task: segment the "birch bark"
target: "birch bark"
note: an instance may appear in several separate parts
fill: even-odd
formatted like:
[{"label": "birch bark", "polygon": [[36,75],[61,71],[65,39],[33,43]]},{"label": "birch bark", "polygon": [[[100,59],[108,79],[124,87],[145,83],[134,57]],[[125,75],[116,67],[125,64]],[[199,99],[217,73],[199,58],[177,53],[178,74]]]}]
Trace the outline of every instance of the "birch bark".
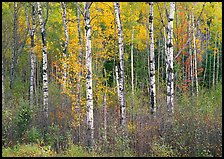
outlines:
[{"label": "birch bark", "polygon": [[86,66],[87,70],[86,83],[86,90],[87,108],[87,138],[88,142],[87,144],[90,151],[91,151],[94,145],[94,134],[93,115],[93,100],[92,81],[92,61],[91,42],[91,35],[90,16],[90,7],[91,3],[89,2],[85,2],[84,5],[84,17],[86,33]]},{"label": "birch bark", "polygon": [[37,2],[38,8],[38,13],[40,24],[42,39],[42,45],[43,61],[43,109],[44,117],[47,121],[48,117],[48,72],[47,61],[48,63],[47,55],[46,38],[46,34],[45,27],[42,14],[42,10],[41,3],[39,2]]},{"label": "birch bark", "polygon": [[30,83],[30,106],[33,107],[34,103],[34,90],[35,74],[35,63],[36,59],[34,51],[35,44],[34,43],[35,29],[36,25],[35,18],[36,14],[35,7],[34,3],[31,4],[32,10],[32,27],[30,29],[31,46],[30,58],[31,64],[31,68]]},{"label": "birch bark", "polygon": [[[62,13],[62,18],[64,30],[65,38],[65,44],[62,45],[64,45],[63,50],[63,57],[64,61],[62,65],[63,65],[63,85],[62,87],[64,93],[66,90],[67,70],[66,71],[67,67],[67,62],[66,64],[67,58],[67,50],[69,41],[69,37],[67,27],[66,12],[66,6],[65,2],[60,2],[60,6]],[[66,102],[66,98],[65,94],[63,94],[62,105],[62,107],[64,107]]]},{"label": "birch bark", "polygon": [[118,39],[119,51],[120,65],[119,69],[120,73],[119,82],[119,91],[120,95],[119,97],[121,112],[121,118],[120,122],[123,128],[125,127],[126,120],[125,109],[125,102],[124,85],[124,52],[123,35],[122,26],[120,16],[120,6],[119,2],[114,2],[114,9],[116,17],[116,19],[118,30]]},{"label": "birch bark", "polygon": [[175,2],[170,2],[170,12],[168,20],[168,35],[167,52],[167,75],[168,73],[167,82],[167,102],[168,112],[173,113],[174,113],[174,107],[173,103],[174,93],[174,81],[173,64],[173,24],[175,8]]},{"label": "birch bark", "polygon": [[197,70],[197,52],[196,43],[196,39],[195,34],[196,30],[195,27],[196,29],[194,22],[194,16],[192,16],[192,22],[193,24],[192,25],[193,29],[192,27],[193,31],[193,37],[194,51],[194,70],[195,76],[196,90],[196,96],[198,96],[198,85]]},{"label": "birch bark", "polygon": [[154,47],[154,43],[153,26],[153,2],[149,2],[150,7],[149,20],[149,30],[150,46],[150,62],[149,60],[150,68],[149,80],[150,82],[150,96],[151,106],[150,110],[151,108],[151,113],[154,114],[156,113],[156,92],[155,75],[155,64]]}]

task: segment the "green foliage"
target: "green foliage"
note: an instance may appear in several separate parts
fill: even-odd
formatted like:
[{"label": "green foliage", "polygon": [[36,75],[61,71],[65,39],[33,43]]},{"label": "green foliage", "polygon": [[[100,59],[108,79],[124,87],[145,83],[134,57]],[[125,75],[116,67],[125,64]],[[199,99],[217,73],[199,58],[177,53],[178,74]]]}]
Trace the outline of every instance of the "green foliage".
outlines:
[{"label": "green foliage", "polygon": [[28,101],[22,101],[22,100],[19,102],[19,106],[18,111],[14,119],[16,125],[16,129],[15,131],[18,137],[21,138],[23,134],[29,127],[30,122],[31,124],[32,116],[32,110],[30,108]]},{"label": "green foliage", "polygon": [[2,154],[3,157],[42,157],[55,156],[56,154],[55,152],[48,149],[49,150],[45,150],[41,147],[40,147],[36,144],[32,145],[17,145],[12,148],[7,148],[3,149]]},{"label": "green foliage", "polygon": [[177,157],[178,155],[178,154],[172,147],[167,144],[162,143],[164,144],[162,144],[158,142],[154,142],[156,143],[153,143],[151,147],[152,151],[152,157]]},{"label": "green foliage", "polygon": [[41,133],[36,127],[32,127],[31,129],[27,131],[28,142],[29,141],[31,143],[38,143],[41,139]]},{"label": "green foliage", "polygon": [[9,135],[13,125],[13,114],[11,110],[7,108],[6,108],[2,110],[2,146],[4,146],[8,145],[9,141],[10,143],[9,136]]}]

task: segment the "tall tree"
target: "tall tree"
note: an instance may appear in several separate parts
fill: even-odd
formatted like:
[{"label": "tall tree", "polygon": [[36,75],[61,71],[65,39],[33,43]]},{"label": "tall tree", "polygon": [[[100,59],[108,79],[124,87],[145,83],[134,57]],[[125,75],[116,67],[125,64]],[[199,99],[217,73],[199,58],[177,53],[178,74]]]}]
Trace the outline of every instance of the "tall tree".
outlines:
[{"label": "tall tree", "polygon": [[87,108],[87,138],[88,142],[87,144],[90,151],[91,151],[94,145],[94,134],[93,115],[93,100],[92,81],[92,61],[91,42],[91,34],[90,15],[90,7],[92,3],[90,2],[85,2],[84,5],[84,15],[86,34],[86,66],[87,70],[86,83],[86,90]]},{"label": "tall tree", "polygon": [[[69,37],[67,27],[66,12],[66,6],[65,2],[60,2],[60,6],[62,13],[62,18],[64,30],[65,38],[65,43],[63,45],[63,60],[64,58],[63,67],[64,65],[63,70],[63,85],[62,87],[64,93],[66,89],[66,83],[67,73],[66,68],[67,70],[67,62],[66,64],[67,56],[67,50],[69,41]],[[65,105],[66,99],[65,93],[63,96],[62,103],[62,107],[66,106]]]},{"label": "tall tree", "polygon": [[126,123],[125,106],[125,102],[124,85],[124,51],[123,36],[122,25],[120,17],[120,6],[119,2],[114,2],[114,10],[116,18],[116,20],[118,31],[118,36],[119,54],[119,59],[120,63],[119,68],[119,91],[120,95],[119,96],[120,108],[121,118],[120,122],[122,126],[122,128],[124,128]]},{"label": "tall tree", "polygon": [[[82,44],[82,42],[83,44],[81,35],[80,20],[80,10],[77,6],[77,15],[78,21],[77,20],[78,24],[77,23],[78,31],[78,36],[79,52],[78,60],[80,67],[82,64],[82,59],[83,55]],[[80,122],[81,108],[81,83],[82,69],[79,70],[79,71],[77,83],[77,95],[78,93],[77,105],[79,112],[78,111],[79,115],[79,120]],[[78,142],[80,142],[80,129],[81,127],[79,123],[78,139]],[[79,6],[79,2],[75,2],[78,4],[76,5]]]},{"label": "tall tree", "polygon": [[17,34],[18,26],[18,11],[17,2],[14,2],[14,6],[13,21],[13,41],[12,48],[13,46],[12,51],[12,60],[10,70],[10,99],[12,96],[12,94],[14,75],[16,60],[17,53],[18,49],[18,37],[17,39],[18,35],[17,36],[18,32]]},{"label": "tall tree", "polygon": [[5,102],[5,98],[4,85],[4,73],[3,60],[3,56],[2,59],[2,108],[4,108]]},{"label": "tall tree", "polygon": [[154,114],[156,113],[156,91],[155,74],[155,64],[154,47],[154,43],[153,26],[153,2],[149,2],[150,7],[149,22],[149,30],[150,46],[150,58],[149,62],[150,70],[149,78],[150,84],[150,92],[151,108],[151,113]]},{"label": "tall tree", "polygon": [[216,59],[217,49],[218,51],[217,46],[217,34],[218,34],[216,31],[215,40],[215,46],[214,53],[213,66],[213,78],[212,85],[214,88],[215,84],[215,69],[216,63]]},{"label": "tall tree", "polygon": [[47,63],[48,65],[47,51],[46,34],[45,28],[46,20],[44,23],[43,18],[42,11],[42,7],[40,2],[37,2],[38,8],[38,13],[40,25],[41,30],[42,42],[42,46],[43,62],[43,113],[45,121],[44,127],[45,126],[46,126],[48,118],[48,70]]},{"label": "tall tree", "polygon": [[168,19],[168,35],[167,52],[167,67],[166,65],[167,71],[167,102],[168,112],[173,113],[174,111],[174,106],[173,102],[174,96],[174,81],[173,64],[173,24],[175,8],[175,2],[170,2],[170,13]]},{"label": "tall tree", "polygon": [[195,34],[196,30],[194,19],[194,16],[192,16],[192,22],[193,20],[192,24],[193,23],[192,25],[193,29],[192,27],[193,31],[193,38],[194,52],[194,70],[195,76],[196,90],[196,96],[198,96],[198,83],[197,68],[197,49],[196,42],[196,38]]},{"label": "tall tree", "polygon": [[31,45],[30,60],[31,64],[30,62],[31,67],[30,82],[30,106],[32,107],[34,104],[34,89],[35,73],[35,65],[36,57],[34,51],[35,44],[34,43],[34,37],[36,25],[35,19],[36,15],[35,6],[33,2],[31,4],[32,11],[31,15],[32,13],[32,27],[30,29],[30,33]]},{"label": "tall tree", "polygon": [[218,83],[219,77],[218,79],[219,73],[219,53],[221,53],[221,50],[219,52],[219,46],[221,49],[220,44],[219,35],[218,33],[218,41],[217,54],[217,63],[216,76],[216,83]]}]

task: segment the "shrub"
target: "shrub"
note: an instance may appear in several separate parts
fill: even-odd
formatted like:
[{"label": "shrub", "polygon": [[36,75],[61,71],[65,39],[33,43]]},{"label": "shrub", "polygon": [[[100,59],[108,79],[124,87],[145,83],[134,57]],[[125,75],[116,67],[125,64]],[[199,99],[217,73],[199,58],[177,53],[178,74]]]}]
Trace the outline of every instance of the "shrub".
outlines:
[{"label": "shrub", "polygon": [[32,110],[30,108],[28,101],[23,101],[21,100],[19,104],[19,108],[17,113],[14,119],[16,125],[16,129],[15,131],[17,135],[17,136],[20,140],[22,136],[28,128],[30,123],[31,123],[32,117]]},{"label": "shrub", "polygon": [[55,156],[56,154],[55,152],[50,150],[51,149],[45,149],[41,147],[40,147],[36,144],[32,145],[17,145],[12,148],[7,148],[3,149],[2,154],[3,157],[42,157]]}]

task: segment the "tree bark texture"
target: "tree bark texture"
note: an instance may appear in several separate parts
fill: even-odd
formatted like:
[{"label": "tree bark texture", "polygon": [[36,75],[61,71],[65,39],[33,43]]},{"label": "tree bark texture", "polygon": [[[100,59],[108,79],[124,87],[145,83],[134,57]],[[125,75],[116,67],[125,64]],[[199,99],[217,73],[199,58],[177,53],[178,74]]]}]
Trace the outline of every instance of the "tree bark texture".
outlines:
[{"label": "tree bark texture", "polygon": [[84,5],[84,17],[86,33],[86,66],[87,70],[86,83],[86,90],[87,108],[87,143],[88,141],[87,145],[90,151],[92,149],[94,145],[94,134],[93,115],[93,99],[92,80],[92,61],[91,42],[91,35],[90,16],[90,2],[85,2]]}]

